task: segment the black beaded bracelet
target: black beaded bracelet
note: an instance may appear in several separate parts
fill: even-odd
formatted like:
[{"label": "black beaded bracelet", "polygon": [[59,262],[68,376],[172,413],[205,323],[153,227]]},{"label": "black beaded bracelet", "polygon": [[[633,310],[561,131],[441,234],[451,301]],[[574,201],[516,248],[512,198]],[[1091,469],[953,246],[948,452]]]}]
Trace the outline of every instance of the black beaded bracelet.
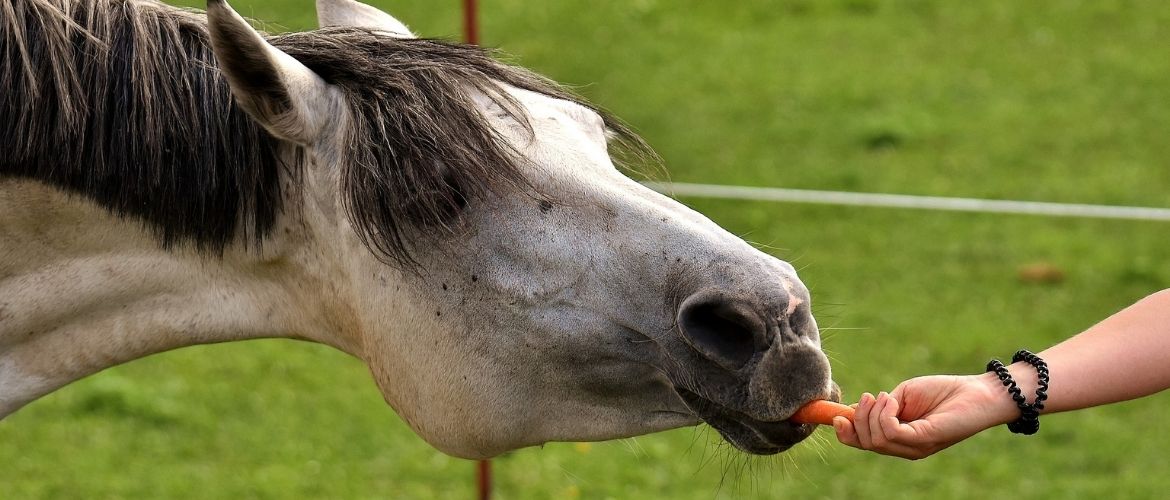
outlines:
[{"label": "black beaded bracelet", "polygon": [[996,358],[988,362],[986,370],[995,372],[998,377],[1021,412],[1019,419],[1008,424],[1009,430],[1014,433],[1028,435],[1035,434],[1039,428],[1039,412],[1044,409],[1044,402],[1047,398],[1047,393],[1049,385],[1049,371],[1046,363],[1038,356],[1026,350],[1020,350],[1015,353],[1012,358],[1013,363],[1025,361],[1036,369],[1038,382],[1036,394],[1033,403],[1028,403],[1021,390],[1011,376],[1005,365]]}]

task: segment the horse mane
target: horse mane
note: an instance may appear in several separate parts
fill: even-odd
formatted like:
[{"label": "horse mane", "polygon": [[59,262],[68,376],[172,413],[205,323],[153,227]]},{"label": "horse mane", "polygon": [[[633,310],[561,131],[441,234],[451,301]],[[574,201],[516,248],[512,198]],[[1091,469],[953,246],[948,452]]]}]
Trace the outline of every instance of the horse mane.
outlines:
[{"label": "horse mane", "polygon": [[[117,216],[137,218],[153,231],[165,248],[190,242],[202,251],[220,253],[239,237],[249,246],[260,246],[275,224],[287,189],[300,183],[304,151],[282,157],[281,144],[236,106],[210,47],[205,15],[187,10],[139,0],[0,0],[0,103],[0,177],[32,178],[93,200]],[[397,39],[354,28],[329,28],[274,36],[267,39],[342,90],[352,118],[345,151],[337,152],[344,206],[359,236],[376,254],[399,263],[410,263],[410,241],[417,235],[450,232],[450,222],[468,201],[487,192],[526,187],[520,157],[489,125],[469,95],[469,88],[481,91],[527,127],[522,109],[503,92],[502,83],[597,109],[548,80],[523,69],[503,64],[478,47],[424,39]],[[611,144],[639,158],[655,158],[643,141],[613,117],[601,113],[614,137]]]}]

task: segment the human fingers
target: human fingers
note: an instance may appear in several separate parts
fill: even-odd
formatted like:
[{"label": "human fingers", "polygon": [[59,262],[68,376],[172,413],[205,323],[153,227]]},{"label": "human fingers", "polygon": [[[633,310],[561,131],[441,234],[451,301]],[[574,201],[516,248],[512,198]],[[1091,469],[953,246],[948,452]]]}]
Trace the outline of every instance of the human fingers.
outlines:
[{"label": "human fingers", "polygon": [[[894,440],[887,440],[882,442],[875,437],[868,446],[862,444],[859,439],[858,430],[866,425],[859,426],[858,423],[866,423],[862,419],[851,423],[846,417],[839,417],[834,418],[833,424],[839,441],[849,446],[889,456],[912,460],[916,460],[929,456],[930,451],[916,446],[901,443]],[[896,406],[896,401],[887,396],[888,403],[884,410],[880,410],[883,419],[890,418],[896,420],[896,414],[891,414],[891,410]],[[872,404],[877,404],[881,399],[880,395]],[[880,411],[875,408],[875,412]],[[871,433],[871,437],[875,435]]]},{"label": "human fingers", "polygon": [[900,405],[898,400],[892,394],[887,396],[888,401],[881,411],[878,420],[879,426],[883,435],[890,441],[896,443],[909,444],[915,436],[914,430],[909,426],[902,423],[899,418]]},{"label": "human fingers", "polygon": [[853,419],[853,427],[857,434],[859,443],[863,449],[872,449],[872,443],[869,422],[869,415],[873,408],[876,399],[869,393],[863,393],[858,402],[858,406]]},{"label": "human fingers", "polygon": [[891,398],[888,393],[880,391],[868,416],[868,423],[871,449],[878,450],[884,449],[889,442],[889,438],[885,433],[881,420],[888,412],[890,405]]},{"label": "human fingers", "polygon": [[902,422],[899,416],[901,410],[899,400],[889,394],[887,403],[881,411],[878,419],[882,434],[887,441],[887,447],[891,450],[898,450],[897,456],[913,459],[922,458],[933,453],[932,443],[921,433],[921,429]]}]

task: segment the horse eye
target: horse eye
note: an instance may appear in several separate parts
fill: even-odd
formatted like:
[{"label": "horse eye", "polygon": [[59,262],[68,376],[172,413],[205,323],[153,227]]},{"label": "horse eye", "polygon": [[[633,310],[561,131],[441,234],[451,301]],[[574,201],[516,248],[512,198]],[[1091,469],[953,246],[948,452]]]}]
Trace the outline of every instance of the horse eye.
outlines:
[{"label": "horse eye", "polygon": [[462,212],[468,205],[466,194],[460,184],[456,182],[457,183],[447,183],[452,192],[451,196],[454,203],[453,204],[456,212]]},{"label": "horse eye", "polygon": [[444,192],[442,195],[443,217],[449,220],[459,216],[466,208],[468,204],[467,194],[464,188],[457,178],[451,175],[445,175],[443,179]]}]

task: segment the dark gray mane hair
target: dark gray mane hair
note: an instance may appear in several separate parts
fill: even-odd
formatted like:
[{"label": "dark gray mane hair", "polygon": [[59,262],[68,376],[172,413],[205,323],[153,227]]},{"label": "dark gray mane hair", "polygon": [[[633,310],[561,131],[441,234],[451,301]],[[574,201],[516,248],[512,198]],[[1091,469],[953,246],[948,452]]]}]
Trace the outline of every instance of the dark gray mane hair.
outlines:
[{"label": "dark gray mane hair", "polygon": [[[255,247],[270,233],[282,205],[286,181],[300,182],[303,151],[290,156],[291,164],[282,163],[280,144],[236,106],[211,52],[204,15],[160,4],[121,0],[0,0],[0,123],[0,176],[36,179],[91,199],[118,216],[138,218],[157,234],[163,247],[189,242],[204,251],[220,252],[237,238]],[[526,127],[524,112],[499,87],[504,84],[594,107],[548,80],[523,69],[502,64],[481,48],[424,39],[396,39],[349,27],[272,36],[268,40],[344,91],[353,127],[339,167],[344,205],[360,237],[379,256],[404,264],[411,263],[410,242],[412,235],[448,231],[450,222],[469,201],[487,193],[529,188],[520,171],[520,158],[489,125],[468,94],[471,88],[483,92]],[[633,158],[655,158],[643,141],[610,115],[602,113],[616,146]]]}]

